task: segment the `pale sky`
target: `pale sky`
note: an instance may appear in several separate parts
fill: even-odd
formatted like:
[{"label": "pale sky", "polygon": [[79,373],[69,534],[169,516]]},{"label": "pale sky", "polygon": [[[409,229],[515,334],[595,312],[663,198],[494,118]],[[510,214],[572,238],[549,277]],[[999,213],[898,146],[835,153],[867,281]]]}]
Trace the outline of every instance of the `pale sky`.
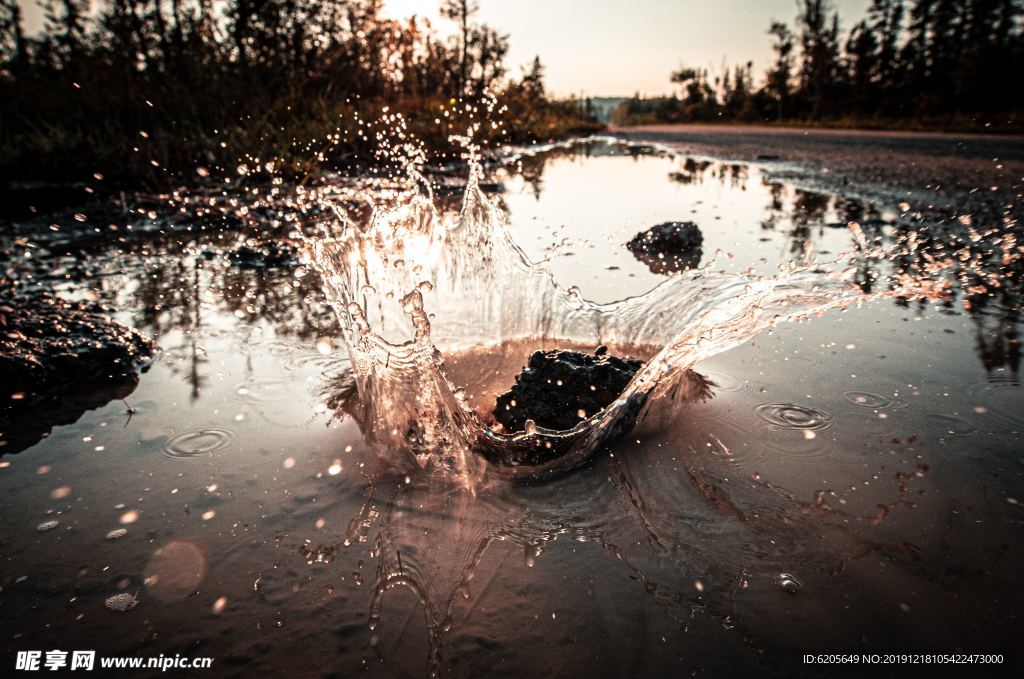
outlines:
[{"label": "pale sky", "polygon": [[[590,96],[629,96],[636,92],[649,95],[670,93],[669,73],[682,64],[720,69],[724,58],[730,65],[753,60],[758,78],[771,60],[770,39],[766,32],[772,19],[783,20],[791,25],[797,13],[797,0],[543,0],[480,0],[481,10],[477,19],[510,35],[510,51],[507,62],[511,74],[518,76],[521,68],[539,54],[546,68],[547,90],[560,97],[583,92]],[[450,23],[438,17],[439,0],[385,0],[385,14],[396,17],[416,14],[429,18],[439,28]],[[871,0],[833,0],[839,10],[844,34],[864,13]],[[40,26],[41,12],[34,0],[19,0],[25,9],[26,22],[30,31]]]}]

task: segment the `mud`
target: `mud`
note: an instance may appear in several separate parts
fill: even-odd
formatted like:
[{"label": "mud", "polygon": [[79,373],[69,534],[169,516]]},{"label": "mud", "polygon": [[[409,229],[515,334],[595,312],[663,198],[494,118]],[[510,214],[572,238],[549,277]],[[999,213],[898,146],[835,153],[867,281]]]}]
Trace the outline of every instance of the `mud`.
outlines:
[{"label": "mud", "polygon": [[493,415],[508,431],[523,431],[528,420],[532,420],[536,426],[554,430],[569,430],[616,400],[637,371],[643,366],[642,361],[608,355],[607,348],[602,346],[593,354],[562,350],[538,351],[534,353],[510,390],[498,396]]},{"label": "mud", "polygon": [[[0,453],[13,452],[34,442],[57,424],[72,422],[85,410],[103,405],[113,398],[125,398],[135,387],[138,371],[147,367],[154,354],[156,344],[137,331],[123,326],[112,320],[106,307],[86,302],[71,302],[48,292],[22,293],[9,285],[0,289],[0,382],[3,386],[0,400]],[[19,426],[13,432],[11,426],[16,420]]]}]

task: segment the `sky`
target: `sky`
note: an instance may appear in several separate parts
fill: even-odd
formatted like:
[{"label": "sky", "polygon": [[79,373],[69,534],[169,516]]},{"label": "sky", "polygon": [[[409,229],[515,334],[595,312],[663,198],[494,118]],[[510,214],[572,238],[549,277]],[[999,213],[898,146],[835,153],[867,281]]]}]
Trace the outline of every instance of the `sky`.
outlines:
[{"label": "sky", "polygon": [[[754,62],[755,74],[764,71],[772,60],[771,39],[766,33],[773,18],[792,24],[797,14],[797,0],[480,0],[479,20],[511,36],[507,65],[514,76],[538,54],[545,67],[547,89],[559,97],[583,93],[592,96],[630,96],[637,92],[648,95],[670,94],[673,87],[668,78],[680,65],[699,66],[720,70],[724,59],[730,64]],[[439,0],[385,0],[385,12],[395,18],[414,14],[429,17],[436,26],[445,21],[438,18]],[[863,16],[871,0],[833,0],[840,14],[843,33]]]},{"label": "sky", "polygon": [[[720,71],[724,60],[729,65],[753,60],[755,73],[760,75],[772,60],[768,28],[773,18],[792,24],[797,12],[797,0],[481,0],[478,19],[511,36],[507,65],[512,75],[520,76],[522,67],[539,55],[545,68],[547,90],[555,95],[619,96],[668,94],[673,90],[668,76],[681,65],[705,67]],[[414,14],[429,18],[437,28],[451,24],[438,16],[439,0],[385,0],[385,15],[397,18]],[[870,0],[832,0],[840,13],[843,32],[863,16]],[[41,25],[41,12],[35,0],[19,0],[25,11],[27,28],[31,31]]]}]

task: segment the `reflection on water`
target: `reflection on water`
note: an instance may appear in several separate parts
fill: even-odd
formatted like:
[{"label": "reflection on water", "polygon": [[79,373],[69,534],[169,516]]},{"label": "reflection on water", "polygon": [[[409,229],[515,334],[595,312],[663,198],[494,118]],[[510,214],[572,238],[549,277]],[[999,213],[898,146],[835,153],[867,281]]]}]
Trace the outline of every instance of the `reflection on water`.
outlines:
[{"label": "reflection on water", "polygon": [[[1018,321],[1022,267],[1010,225],[929,222],[894,205],[868,205],[774,181],[759,169],[600,142],[523,155],[485,177],[505,187],[495,198],[528,259],[547,262],[557,282],[599,302],[643,294],[663,280],[623,246],[634,234],[664,221],[695,221],[703,231],[705,256],[727,271],[769,273],[812,248],[821,258],[860,248],[853,277],[864,292],[893,290],[900,273],[949,281],[943,301],[882,300],[774,331],[695,366],[717,385],[710,401],[685,391],[656,401],[629,435],[610,442],[585,468],[538,484],[493,481],[467,493],[437,477],[397,469],[364,439],[340,332],[313,271],[243,269],[201,253],[271,234],[319,233],[315,201],[263,196],[243,211],[220,209],[232,196],[179,197],[196,229],[139,230],[120,241],[40,234],[30,257],[18,256],[4,265],[69,296],[101,299],[161,344],[162,355],[127,398],[88,411],[23,451],[0,458],[2,649],[97,648],[110,655],[211,655],[221,675],[295,672],[297,657],[311,674],[640,676],[793,670],[805,651],[1012,651],[1023,602],[1018,589],[1022,480]],[[448,358],[448,367],[479,411],[530,351],[512,344],[497,376],[469,352]],[[316,189],[354,202],[358,192],[328,184]],[[346,385],[347,393],[324,389],[333,380]]]}]

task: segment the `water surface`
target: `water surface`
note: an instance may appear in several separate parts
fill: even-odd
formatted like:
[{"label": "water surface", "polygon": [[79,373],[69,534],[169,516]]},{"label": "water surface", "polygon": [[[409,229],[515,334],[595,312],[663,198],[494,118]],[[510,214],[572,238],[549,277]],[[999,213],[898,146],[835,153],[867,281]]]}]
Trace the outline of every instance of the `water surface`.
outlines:
[{"label": "water surface", "polygon": [[[250,270],[204,254],[272,226],[280,234],[306,227],[261,216],[226,228],[219,220],[146,231],[163,218],[143,216],[125,240],[47,242],[34,258],[37,276],[67,295],[105,299],[130,323],[159,340],[161,355],[128,398],[90,411],[19,452],[13,443],[0,460],[2,649],[96,648],[109,655],[209,655],[219,674],[271,673],[498,676],[653,676],[698,671],[792,671],[805,651],[954,651],[1011,653],[1019,641],[1022,471],[1016,265],[985,265],[957,278],[945,303],[882,299],[777,329],[694,367],[716,384],[709,400],[677,398],[652,408],[630,434],[607,445],[582,468],[543,482],[494,481],[471,491],[415,469],[397,471],[331,397],[350,368],[337,323],[311,269]],[[770,273],[812,248],[821,258],[856,248],[850,220],[882,244],[920,226],[898,205],[870,204],[777,182],[763,169],[600,141],[530,154],[487,173],[512,235],[531,261],[545,261],[559,284],[599,303],[641,295],[665,280],[623,246],[635,233],[663,221],[695,220],[704,234],[703,257],[726,271]],[[493,358],[493,347],[451,359],[456,381],[489,383],[473,361]],[[918,266],[906,259],[861,262],[857,280],[868,290],[896,268]],[[127,613],[105,609],[106,597],[139,591],[139,603]],[[962,243],[935,235],[921,250],[936,255]]]}]

